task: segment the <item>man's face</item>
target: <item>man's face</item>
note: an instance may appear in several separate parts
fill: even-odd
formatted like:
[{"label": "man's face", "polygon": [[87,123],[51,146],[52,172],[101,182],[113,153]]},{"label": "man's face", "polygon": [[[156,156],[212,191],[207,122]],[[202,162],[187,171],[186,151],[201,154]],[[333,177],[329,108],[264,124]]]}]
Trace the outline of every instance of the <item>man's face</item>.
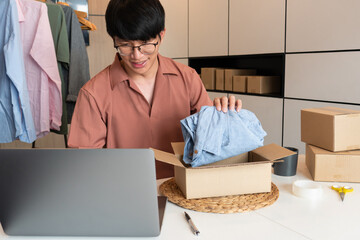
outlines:
[{"label": "man's face", "polygon": [[118,52],[121,56],[125,69],[129,75],[140,75],[145,76],[153,71],[157,71],[157,57],[159,46],[161,41],[159,37],[154,38],[147,41],[127,41],[114,37],[115,45],[117,48]]}]

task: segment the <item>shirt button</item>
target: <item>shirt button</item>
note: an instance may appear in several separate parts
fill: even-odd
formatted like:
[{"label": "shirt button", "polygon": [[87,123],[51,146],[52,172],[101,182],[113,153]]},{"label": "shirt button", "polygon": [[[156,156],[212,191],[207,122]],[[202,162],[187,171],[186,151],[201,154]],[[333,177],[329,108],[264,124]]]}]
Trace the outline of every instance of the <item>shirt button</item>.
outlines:
[{"label": "shirt button", "polygon": [[196,154],[199,152],[196,150],[193,152]]}]

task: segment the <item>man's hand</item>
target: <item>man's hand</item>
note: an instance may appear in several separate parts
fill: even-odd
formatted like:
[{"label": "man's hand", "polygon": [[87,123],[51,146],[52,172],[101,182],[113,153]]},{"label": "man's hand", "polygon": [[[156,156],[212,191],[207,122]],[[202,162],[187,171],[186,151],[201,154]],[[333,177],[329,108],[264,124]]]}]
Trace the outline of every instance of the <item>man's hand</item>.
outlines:
[{"label": "man's hand", "polygon": [[213,102],[214,105],[218,111],[222,111],[225,113],[229,110],[235,110],[238,112],[240,111],[242,107],[242,103],[240,99],[235,99],[235,97],[233,96],[231,96],[228,98],[225,96],[220,98],[215,98]]}]

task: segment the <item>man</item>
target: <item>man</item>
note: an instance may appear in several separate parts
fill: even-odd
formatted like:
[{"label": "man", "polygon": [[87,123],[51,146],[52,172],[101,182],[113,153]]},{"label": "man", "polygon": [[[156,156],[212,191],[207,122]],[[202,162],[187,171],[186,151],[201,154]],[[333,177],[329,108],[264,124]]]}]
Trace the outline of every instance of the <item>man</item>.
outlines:
[{"label": "man", "polygon": [[[171,142],[178,142],[183,140],[180,124],[180,120],[200,110],[201,106],[208,105],[213,105],[198,75],[195,70],[158,54],[159,48],[165,36],[165,15],[164,10],[159,0],[111,0],[106,11],[106,18],[107,30],[114,42],[114,46],[117,50],[114,62],[89,81],[80,91],[72,120],[68,143],[69,147],[86,148],[147,148],[151,147],[171,152]],[[236,107],[238,112],[241,107],[241,101],[231,97],[229,101],[225,96],[221,99],[215,99],[214,104],[219,111],[232,110]],[[173,166],[156,161],[157,178],[173,177]]]}]

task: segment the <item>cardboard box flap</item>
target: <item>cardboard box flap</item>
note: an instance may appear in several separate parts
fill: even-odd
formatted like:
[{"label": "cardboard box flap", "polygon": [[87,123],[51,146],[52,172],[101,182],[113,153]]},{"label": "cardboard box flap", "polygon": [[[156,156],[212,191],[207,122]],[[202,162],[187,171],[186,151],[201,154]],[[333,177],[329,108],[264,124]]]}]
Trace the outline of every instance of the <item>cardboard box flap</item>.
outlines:
[{"label": "cardboard box flap", "polygon": [[[252,151],[251,152],[251,153],[259,156],[263,159],[265,160],[272,161],[280,159],[291,155],[296,154],[296,153],[292,151],[282,147],[276,144],[272,143],[256,149]],[[252,161],[254,160],[249,160]]]},{"label": "cardboard box flap", "polygon": [[175,156],[177,156],[180,160],[182,157],[184,152],[185,142],[172,142],[171,145],[173,149]]},{"label": "cardboard box flap", "polygon": [[360,150],[344,151],[338,152],[334,152],[326,150],[322,148],[321,148],[311,145],[307,144],[308,148],[315,154],[330,155],[338,155],[338,156],[342,155],[353,156],[360,155]]},{"label": "cardboard box flap", "polygon": [[235,167],[240,166],[262,164],[269,163],[273,163],[273,161],[258,161],[256,162],[248,162],[236,163],[232,163],[220,165],[205,165],[197,167],[192,167],[192,169],[204,169],[217,168],[222,167],[220,168]]},{"label": "cardboard box flap", "polygon": [[360,111],[356,110],[347,109],[334,107],[324,107],[322,108],[317,108],[307,109],[303,109],[303,111],[315,112],[318,113],[330,115],[334,116],[337,115],[341,115],[356,114],[360,114]]},{"label": "cardboard box flap", "polygon": [[175,166],[184,167],[184,166],[181,162],[178,157],[177,157],[173,154],[159,150],[151,148],[150,149],[154,151],[155,159],[159,161],[167,163]]}]

